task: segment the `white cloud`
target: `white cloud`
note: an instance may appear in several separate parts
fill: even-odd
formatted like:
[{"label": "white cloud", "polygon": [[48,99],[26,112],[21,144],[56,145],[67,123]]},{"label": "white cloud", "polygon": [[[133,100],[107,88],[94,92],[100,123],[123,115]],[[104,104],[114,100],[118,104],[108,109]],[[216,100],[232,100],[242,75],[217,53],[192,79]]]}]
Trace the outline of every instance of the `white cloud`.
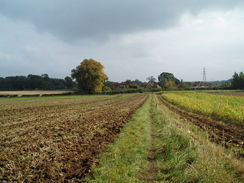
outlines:
[{"label": "white cloud", "polygon": [[0,60],[4,62],[4,61],[7,62],[11,60],[19,59],[18,58],[18,57],[8,54],[9,53],[0,52]]},{"label": "white cloud", "polygon": [[23,46],[23,49],[27,51],[27,52],[31,52],[35,53],[40,51],[41,50],[37,47],[28,45],[27,46]]}]

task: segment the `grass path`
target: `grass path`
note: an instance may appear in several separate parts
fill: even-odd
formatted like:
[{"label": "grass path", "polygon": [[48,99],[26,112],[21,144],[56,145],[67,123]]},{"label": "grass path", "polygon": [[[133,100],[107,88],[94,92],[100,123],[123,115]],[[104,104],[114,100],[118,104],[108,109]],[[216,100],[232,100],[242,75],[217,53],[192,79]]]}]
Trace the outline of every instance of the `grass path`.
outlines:
[{"label": "grass path", "polygon": [[150,139],[151,124],[150,120],[150,103],[152,96],[149,96],[149,100],[147,100],[143,106],[139,109],[130,121],[125,127],[122,132],[112,145],[108,145],[107,152],[102,155],[100,159],[100,166],[92,170],[92,177],[88,178],[83,182],[139,182],[138,176],[139,172],[146,169],[148,161],[147,161],[146,157],[148,153],[148,148],[151,144]]},{"label": "grass path", "polygon": [[231,153],[220,147],[208,141],[207,133],[200,131],[197,127],[192,125],[188,122],[183,120],[176,114],[170,111],[158,101],[155,94],[150,94],[149,98],[141,108],[137,110],[133,117],[127,124],[113,144],[109,145],[106,152],[100,156],[100,163],[98,167],[94,167],[91,172],[91,176],[81,182],[108,183],[120,183],[155,182],[244,182],[244,161],[235,159]]}]

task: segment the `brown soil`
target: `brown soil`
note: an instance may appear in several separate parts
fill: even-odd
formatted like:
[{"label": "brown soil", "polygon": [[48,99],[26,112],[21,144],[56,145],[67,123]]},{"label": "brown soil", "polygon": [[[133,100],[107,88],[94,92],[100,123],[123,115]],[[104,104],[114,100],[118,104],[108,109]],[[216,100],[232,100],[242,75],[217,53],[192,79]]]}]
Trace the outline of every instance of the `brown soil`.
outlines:
[{"label": "brown soil", "polygon": [[[158,95],[159,100],[165,105],[172,111],[177,113],[182,117],[180,118],[186,119],[194,124],[198,126],[202,129],[208,131],[210,140],[211,140],[226,147],[236,146],[242,148],[244,148],[244,125],[240,125],[229,122],[220,121],[203,115],[197,114],[191,112],[178,107],[171,104],[162,98],[162,96]],[[237,157],[244,157],[244,154],[238,151],[236,154]]]},{"label": "brown soil", "polygon": [[[148,162],[146,172],[142,172],[144,173],[139,174],[138,178],[143,181],[150,182],[156,181],[155,180],[158,173],[158,168],[156,166],[156,161],[155,152],[155,148],[154,150],[151,146],[148,150],[147,160]],[[153,134],[155,134],[155,131],[153,130],[151,130],[151,134],[150,139],[151,137],[151,143],[153,143],[154,139]],[[153,120],[153,118],[151,115],[151,120]]]},{"label": "brown soil", "polygon": [[135,111],[138,108],[147,100],[147,94],[136,94],[132,95],[122,95],[98,97],[79,97],[27,99],[0,99],[0,182],[78,182],[88,174],[93,166],[97,165],[98,161],[98,155],[103,152],[108,144],[113,142],[118,133],[119,133]]},{"label": "brown soil", "polygon": [[155,181],[155,179],[158,173],[158,169],[155,164],[156,164],[155,159],[156,161],[155,153],[153,149],[150,149],[149,148],[147,157],[148,163],[146,172],[141,173],[138,177],[139,179],[147,182],[151,182]]}]

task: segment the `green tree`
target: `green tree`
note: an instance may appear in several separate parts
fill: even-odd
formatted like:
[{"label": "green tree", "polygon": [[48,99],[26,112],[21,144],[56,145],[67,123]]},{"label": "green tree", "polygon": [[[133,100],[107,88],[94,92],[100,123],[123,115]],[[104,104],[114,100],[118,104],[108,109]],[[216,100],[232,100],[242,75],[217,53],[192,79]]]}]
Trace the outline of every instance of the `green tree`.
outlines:
[{"label": "green tree", "polygon": [[73,87],[73,82],[71,77],[67,76],[66,76],[64,80],[65,80],[67,88],[70,89],[74,88]]},{"label": "green tree", "polygon": [[155,82],[156,80],[157,79],[152,76],[149,77],[147,77],[147,80],[150,82]]},{"label": "green tree", "polygon": [[84,59],[76,68],[71,71],[71,77],[77,81],[79,89],[82,89],[84,92],[89,93],[101,92],[103,88],[105,80],[108,77],[104,73],[103,71],[104,67],[101,63],[96,61],[92,59]]},{"label": "green tree", "polygon": [[238,76],[238,73],[235,72],[232,78],[232,84],[233,88],[238,89],[244,89],[244,73],[242,72],[241,71]]},{"label": "green tree", "polygon": [[134,82],[139,86],[141,86],[143,82],[138,79],[137,78]]},{"label": "green tree", "polygon": [[173,86],[175,86],[181,83],[180,82],[177,78],[176,79],[172,73],[164,72],[163,72],[158,76],[159,84],[162,88],[168,88],[170,85],[170,89]]},{"label": "green tree", "polygon": [[128,79],[124,82],[129,84],[133,82],[129,79]]},{"label": "green tree", "polygon": [[28,84],[29,82],[29,88],[32,89],[43,89],[45,85],[45,83],[43,77],[36,75],[29,74],[27,77],[28,81],[29,80]]},{"label": "green tree", "polygon": [[43,77],[44,83],[44,89],[46,89],[50,90],[54,89],[54,87],[52,83],[52,79],[50,78],[49,78],[48,74],[41,74],[42,79]]}]

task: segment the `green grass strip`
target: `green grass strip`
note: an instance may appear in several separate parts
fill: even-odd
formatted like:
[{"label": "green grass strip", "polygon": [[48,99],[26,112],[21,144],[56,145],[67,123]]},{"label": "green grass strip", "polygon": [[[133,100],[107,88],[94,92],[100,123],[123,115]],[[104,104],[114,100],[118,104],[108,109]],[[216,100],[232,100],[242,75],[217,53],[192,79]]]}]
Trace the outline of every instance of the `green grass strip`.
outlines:
[{"label": "green grass strip", "polygon": [[151,118],[150,117],[150,103],[152,96],[150,94],[149,98],[140,109],[138,109],[129,122],[128,122],[123,130],[114,143],[108,146],[107,151],[100,158],[100,165],[96,168],[92,169],[92,177],[88,177],[81,182],[92,182],[97,183],[112,182],[139,182],[138,175],[139,174],[146,169],[148,163],[147,159],[148,149],[150,145]]}]

